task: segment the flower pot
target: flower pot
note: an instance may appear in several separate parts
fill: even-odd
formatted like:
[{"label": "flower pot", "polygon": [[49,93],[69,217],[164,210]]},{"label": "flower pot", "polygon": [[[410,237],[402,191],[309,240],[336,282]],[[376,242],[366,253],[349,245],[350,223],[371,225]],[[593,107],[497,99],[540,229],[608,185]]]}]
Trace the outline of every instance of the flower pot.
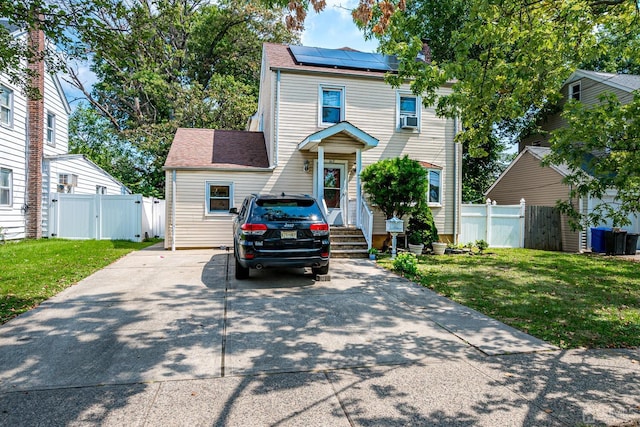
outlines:
[{"label": "flower pot", "polygon": [[412,244],[408,244],[409,250],[410,252],[415,254],[417,255],[421,255],[424,248],[424,244],[420,244],[416,245]]},{"label": "flower pot", "polygon": [[447,244],[445,243],[438,242],[434,242],[432,243],[433,249],[433,251],[435,255],[442,255],[444,254],[447,247]]},{"label": "flower pot", "polygon": [[374,254],[369,254],[369,259],[372,260],[376,260],[376,255]]}]

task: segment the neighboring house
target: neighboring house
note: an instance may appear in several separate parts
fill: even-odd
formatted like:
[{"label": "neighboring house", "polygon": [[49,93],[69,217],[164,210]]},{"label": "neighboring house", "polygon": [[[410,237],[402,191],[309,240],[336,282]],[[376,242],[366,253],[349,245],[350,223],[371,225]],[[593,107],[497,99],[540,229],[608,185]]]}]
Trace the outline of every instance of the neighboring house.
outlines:
[{"label": "neighboring house", "polygon": [[[377,245],[385,234],[385,218],[376,210],[371,227],[359,175],[364,167],[382,159],[406,155],[422,163],[428,171],[431,188],[427,197],[441,238],[454,240],[457,235],[461,188],[461,149],[453,142],[459,121],[437,117],[434,107],[424,108],[421,97],[412,94],[408,84],[396,89],[384,82],[385,72],[393,72],[396,63],[393,57],[344,49],[328,49],[272,44],[264,44],[258,111],[249,122],[248,131],[233,131],[198,129],[178,129],[165,164],[166,177],[167,223],[165,246],[174,248],[227,246],[232,244],[230,207],[239,207],[246,195],[253,193],[295,193],[312,194],[325,202],[331,224],[358,227],[367,235],[373,235]],[[441,93],[449,93],[450,87],[442,87]]]},{"label": "neighboring house", "polygon": [[[32,106],[20,87],[11,83],[7,76],[0,74],[0,225],[2,232],[0,239],[16,239],[47,236],[47,214],[51,194],[57,192],[84,194],[128,194],[129,190],[106,172],[82,155],[68,154],[68,119],[71,110],[56,75],[43,72],[39,84],[42,96],[37,107]],[[24,37],[26,33],[15,31],[15,37]],[[34,151],[34,143],[39,146]]]},{"label": "neighboring house", "polygon": [[[499,204],[517,204],[521,198],[525,198],[527,206],[555,206],[557,201],[569,199],[570,187],[561,181],[571,172],[566,166],[555,166],[543,167],[540,161],[550,151],[547,133],[543,135],[533,135],[520,142],[519,154],[516,158],[487,191],[486,196]],[[588,105],[597,103],[599,95],[605,92],[614,93],[623,104],[633,100],[633,91],[640,89],[640,76],[632,75],[625,75],[577,70],[566,82],[562,90],[564,98],[573,98]],[[568,252],[578,252],[586,250],[591,247],[590,228],[581,232],[571,231],[566,216],[561,216],[562,250]],[[590,197],[582,198],[578,203],[578,208],[581,213],[587,213],[602,202],[613,203],[616,192],[612,191],[602,200]],[[546,131],[551,131],[567,124],[557,113],[546,118],[541,127]],[[640,222],[636,216],[630,216],[631,225],[623,228],[635,233],[640,232]]]}]

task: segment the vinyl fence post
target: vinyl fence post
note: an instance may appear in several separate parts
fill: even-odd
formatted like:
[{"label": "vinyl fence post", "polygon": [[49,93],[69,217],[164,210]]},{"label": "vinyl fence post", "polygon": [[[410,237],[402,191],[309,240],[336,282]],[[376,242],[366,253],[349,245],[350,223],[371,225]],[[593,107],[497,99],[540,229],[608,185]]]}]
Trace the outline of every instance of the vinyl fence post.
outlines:
[{"label": "vinyl fence post", "polygon": [[524,198],[521,198],[520,203],[520,233],[519,246],[520,248],[524,248],[525,231],[525,209],[526,205],[525,200]]}]

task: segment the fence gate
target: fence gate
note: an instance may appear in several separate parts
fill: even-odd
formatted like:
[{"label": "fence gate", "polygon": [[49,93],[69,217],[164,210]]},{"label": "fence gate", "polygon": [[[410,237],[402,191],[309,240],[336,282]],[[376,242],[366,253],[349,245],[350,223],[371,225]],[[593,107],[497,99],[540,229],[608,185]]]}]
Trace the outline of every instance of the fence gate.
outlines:
[{"label": "fence gate", "polygon": [[496,205],[488,199],[486,204],[463,204],[461,211],[461,229],[458,238],[458,242],[464,244],[484,239],[491,247],[507,247],[518,248],[524,246],[524,221],[525,203],[524,198],[519,205]]},{"label": "fence gate", "polygon": [[562,251],[561,216],[559,210],[554,207],[548,206],[528,206],[525,221],[525,241],[524,239],[525,248],[552,251]]},{"label": "fence gate", "polygon": [[142,241],[142,195],[81,195],[58,193],[53,193],[50,200],[49,236],[70,239],[125,240]]}]

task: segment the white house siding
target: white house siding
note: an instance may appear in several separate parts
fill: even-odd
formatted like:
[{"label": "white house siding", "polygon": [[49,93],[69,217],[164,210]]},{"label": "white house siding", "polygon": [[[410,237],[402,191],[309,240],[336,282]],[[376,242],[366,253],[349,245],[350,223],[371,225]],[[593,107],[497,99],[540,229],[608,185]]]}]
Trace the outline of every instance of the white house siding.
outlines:
[{"label": "white house siding", "polygon": [[[55,81],[53,76],[47,74],[44,79],[45,85],[44,105],[45,113],[44,121],[45,125],[44,134],[44,156],[50,156],[68,153],[68,117],[70,113],[68,106],[64,100],[64,96],[59,85]],[[48,144],[46,140],[46,116],[49,112],[55,115],[55,130],[54,145]]]},{"label": "white house siding", "polygon": [[[232,225],[234,215],[225,213],[217,214],[206,214],[205,193],[207,181],[233,182],[233,202],[232,207],[240,207],[244,198],[252,193],[263,191],[270,192],[272,174],[270,172],[200,171],[178,170],[176,174],[176,193],[175,206],[176,218],[175,245],[179,248],[233,246]],[[165,247],[170,248],[172,244],[172,232],[174,221],[172,214],[173,200],[172,187],[172,171],[167,171],[166,176],[166,219]]]},{"label": "white house siding", "polygon": [[[454,192],[455,185],[453,169],[454,159],[454,128],[453,121],[437,117],[433,108],[422,108],[420,132],[396,129],[396,110],[397,90],[386,84],[382,78],[337,76],[322,74],[309,75],[282,71],[281,75],[279,148],[281,166],[275,172],[278,182],[292,187],[295,192],[308,193],[313,191],[313,174],[301,174],[304,158],[316,158],[316,153],[300,153],[296,147],[305,137],[321,129],[318,125],[319,85],[345,87],[345,120],[379,140],[378,146],[362,153],[363,167],[382,159],[406,155],[416,160],[430,162],[442,167],[442,207],[433,207],[434,220],[441,234],[453,234]],[[353,154],[327,154],[325,159],[348,159],[350,166],[356,160]],[[374,234],[384,234],[384,218],[376,216]],[[350,198],[355,197],[355,177],[350,176]],[[339,145],[347,143],[336,139],[323,143],[327,145],[335,142]],[[405,93],[409,88],[405,85],[402,89]]]},{"label": "white house siding", "polygon": [[9,207],[4,206],[0,207],[0,224],[7,239],[24,238],[24,216],[21,210],[25,203],[26,167],[25,151],[26,107],[26,100],[19,88],[9,82],[4,76],[0,74],[0,84],[13,91],[13,119],[11,128],[0,125],[0,167],[10,169],[12,173],[12,203]]}]

